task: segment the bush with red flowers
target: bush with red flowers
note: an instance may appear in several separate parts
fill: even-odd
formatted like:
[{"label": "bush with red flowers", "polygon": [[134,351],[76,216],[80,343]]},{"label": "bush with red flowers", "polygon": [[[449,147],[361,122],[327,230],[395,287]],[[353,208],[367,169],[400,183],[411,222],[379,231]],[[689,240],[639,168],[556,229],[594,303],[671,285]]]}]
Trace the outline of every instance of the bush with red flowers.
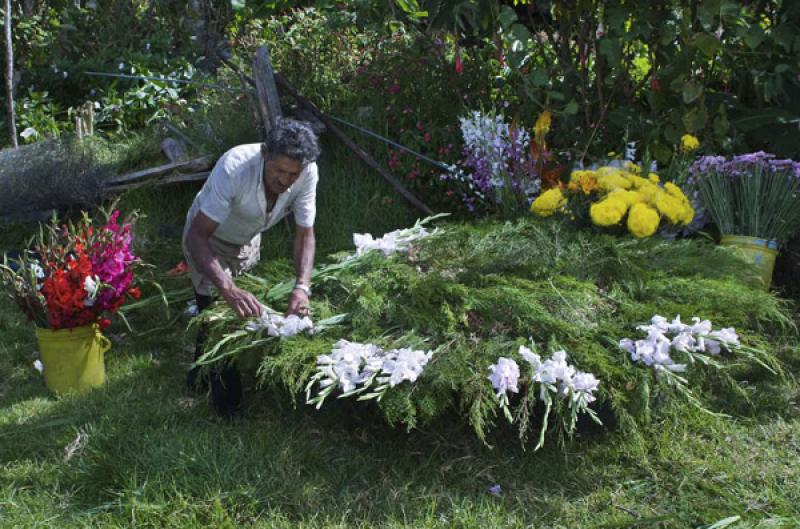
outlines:
[{"label": "bush with red flowers", "polygon": [[39,327],[57,330],[97,324],[103,329],[110,324],[109,316],[115,314],[128,298],[140,298],[140,289],[134,286],[134,270],[141,261],[132,253],[134,214],[121,221],[118,209],[109,214],[103,211],[104,222],[97,226],[85,212],[77,223],[58,224],[55,218],[48,226],[41,228],[32,248],[24,251],[14,258],[4,255],[0,270],[0,279],[14,300],[30,320]]}]

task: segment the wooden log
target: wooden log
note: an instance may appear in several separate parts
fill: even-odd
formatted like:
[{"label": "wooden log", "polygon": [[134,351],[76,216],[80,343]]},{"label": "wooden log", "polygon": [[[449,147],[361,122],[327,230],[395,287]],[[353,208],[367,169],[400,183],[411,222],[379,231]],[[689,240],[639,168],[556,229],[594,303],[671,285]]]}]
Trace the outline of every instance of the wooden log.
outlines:
[{"label": "wooden log", "polygon": [[282,115],[280,104],[280,99],[275,80],[275,76],[268,50],[265,46],[260,46],[257,50],[253,62],[253,72],[259,111],[265,132],[269,130]]},{"label": "wooden log", "polygon": [[175,135],[182,141],[187,144],[199,150],[201,149],[201,145],[196,142],[190,138],[185,134],[176,126],[172,123],[165,120],[160,122],[161,126],[162,126]]},{"label": "wooden log", "polygon": [[117,184],[130,183],[134,181],[163,175],[169,172],[177,170],[183,170],[196,172],[210,169],[214,161],[212,156],[204,156],[197,158],[184,161],[165,164],[160,166],[139,171],[119,176],[109,180],[105,183],[107,187],[112,187]]},{"label": "wooden log", "polygon": [[281,99],[278,93],[278,88],[275,84],[275,72],[272,67],[272,61],[269,56],[269,51],[266,46],[259,46],[253,59],[253,77],[255,78],[256,98],[258,101],[258,110],[264,125],[265,132],[272,128],[276,121],[284,115],[281,109]]},{"label": "wooden log", "polygon": [[19,212],[0,213],[0,223],[31,223],[44,222],[51,219],[55,210],[53,209],[47,209],[43,210],[38,210]]},{"label": "wooden log", "polygon": [[151,185],[156,186],[160,186],[179,183],[194,182],[205,181],[211,173],[208,171],[204,171],[188,174],[180,174],[169,176],[164,178],[126,184],[121,184],[104,188],[104,192],[108,194],[114,194]]},{"label": "wooden log", "polygon": [[173,138],[168,137],[161,141],[160,148],[170,162],[179,162],[186,161],[187,157],[186,148],[182,142]]}]

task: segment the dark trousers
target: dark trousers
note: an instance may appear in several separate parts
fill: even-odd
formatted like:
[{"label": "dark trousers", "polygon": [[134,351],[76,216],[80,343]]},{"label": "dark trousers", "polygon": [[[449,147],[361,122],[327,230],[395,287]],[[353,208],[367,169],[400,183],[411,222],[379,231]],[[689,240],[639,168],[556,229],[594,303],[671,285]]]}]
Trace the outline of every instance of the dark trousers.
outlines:
[{"label": "dark trousers", "polygon": [[[212,402],[218,414],[226,418],[231,418],[238,409],[242,394],[242,387],[240,374],[235,365],[228,363],[223,366],[214,366],[210,372],[207,380],[211,390]],[[202,356],[204,346],[208,336],[208,330],[206,324],[201,324],[197,335],[194,361],[196,361]],[[212,297],[195,292],[195,297],[198,313],[202,312],[214,301]],[[193,367],[189,374],[187,381],[190,387],[196,387],[199,368]]]}]

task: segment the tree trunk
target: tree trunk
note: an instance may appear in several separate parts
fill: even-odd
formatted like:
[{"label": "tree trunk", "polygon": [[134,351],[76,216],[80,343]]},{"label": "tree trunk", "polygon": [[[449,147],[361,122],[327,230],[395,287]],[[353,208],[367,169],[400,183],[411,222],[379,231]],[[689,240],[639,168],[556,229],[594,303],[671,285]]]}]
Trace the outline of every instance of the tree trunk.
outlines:
[{"label": "tree trunk", "polygon": [[13,58],[12,37],[11,24],[12,26],[12,11],[11,0],[5,0],[5,34],[6,56],[6,68],[5,73],[6,89],[7,113],[8,129],[11,141],[11,145],[16,149],[18,146],[14,108]]}]

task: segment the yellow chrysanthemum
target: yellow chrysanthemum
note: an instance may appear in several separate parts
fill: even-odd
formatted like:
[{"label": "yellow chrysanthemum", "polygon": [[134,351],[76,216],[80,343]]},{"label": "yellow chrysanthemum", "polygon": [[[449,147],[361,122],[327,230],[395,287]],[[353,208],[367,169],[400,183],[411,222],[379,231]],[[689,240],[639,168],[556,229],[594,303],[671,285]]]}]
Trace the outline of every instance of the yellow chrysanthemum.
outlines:
[{"label": "yellow chrysanthemum", "polygon": [[622,201],[629,207],[633,206],[634,204],[641,203],[646,201],[645,197],[641,194],[639,192],[621,189],[619,189],[609,193],[608,198],[618,199]]},{"label": "yellow chrysanthemum", "polygon": [[640,176],[635,175],[631,175],[627,178],[631,183],[631,187],[634,189],[641,189],[641,188],[654,185],[651,181],[647,179]]},{"label": "yellow chrysanthemum", "polygon": [[643,203],[632,205],[627,221],[627,227],[631,234],[638,238],[643,238],[653,235],[657,230],[660,220],[658,212],[649,206]]},{"label": "yellow chrysanthemum", "polygon": [[543,217],[551,216],[559,209],[565,205],[566,201],[560,188],[557,186],[546,191],[536,198],[531,205],[531,211],[536,214]]},{"label": "yellow chrysanthemum", "polygon": [[602,166],[596,170],[598,177],[600,177],[611,174],[619,174],[623,171],[620,168],[611,166]]},{"label": "yellow chrysanthemum", "polygon": [[674,184],[670,182],[666,182],[664,185],[664,190],[670,195],[674,197],[683,200],[687,200],[683,192],[679,187]]},{"label": "yellow chrysanthemum", "polygon": [[657,185],[652,183],[648,180],[641,178],[638,186],[634,182],[634,186],[637,192],[643,197],[645,202],[654,207],[658,194],[662,192],[661,188]]},{"label": "yellow chrysanthemum", "polygon": [[595,225],[607,227],[618,224],[622,219],[628,209],[628,205],[621,199],[613,197],[608,197],[590,206],[590,214],[592,221]]},{"label": "yellow chrysanthemum", "polygon": [[594,171],[577,170],[573,172],[567,187],[571,191],[581,191],[583,194],[588,195],[598,189],[598,181]]},{"label": "yellow chrysanthemum", "polygon": [[660,191],[656,196],[655,205],[658,211],[668,219],[672,224],[679,224],[685,216],[685,207],[681,200],[664,191]]},{"label": "yellow chrysanthemum", "polygon": [[611,172],[598,176],[598,184],[601,189],[608,192],[618,189],[629,189],[633,186],[631,180],[624,175],[624,173],[618,171],[616,172]]},{"label": "yellow chrysanthemum", "polygon": [[655,184],[656,184],[660,183],[660,179],[658,175],[655,173],[650,172],[647,178],[648,178],[649,181]]},{"label": "yellow chrysanthemum", "polygon": [[700,144],[698,138],[690,134],[686,134],[681,137],[681,150],[685,153],[689,153],[694,151],[699,148]]},{"label": "yellow chrysanthemum", "polygon": [[679,187],[667,181],[664,186],[664,190],[666,193],[680,202],[681,210],[679,214],[679,223],[681,224],[688,225],[693,220],[695,212],[689,200]]}]

